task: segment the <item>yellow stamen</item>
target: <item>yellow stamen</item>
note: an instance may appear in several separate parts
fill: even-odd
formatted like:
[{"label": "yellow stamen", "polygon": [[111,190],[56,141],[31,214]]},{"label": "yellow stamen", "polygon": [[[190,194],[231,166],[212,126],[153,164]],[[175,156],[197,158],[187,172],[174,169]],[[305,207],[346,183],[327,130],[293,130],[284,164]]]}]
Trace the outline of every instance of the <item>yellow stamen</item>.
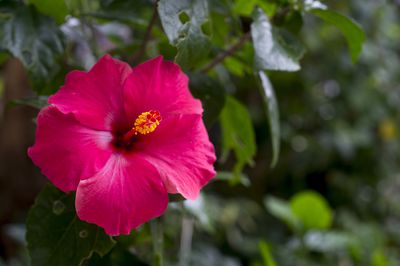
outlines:
[{"label": "yellow stamen", "polygon": [[153,110],[148,112],[144,112],[139,115],[135,121],[134,126],[135,131],[136,129],[136,135],[139,133],[144,135],[153,132],[157,127],[160,123],[161,119],[161,114],[157,111],[153,111]]},{"label": "yellow stamen", "polygon": [[137,118],[134,123],[134,125],[131,129],[122,136],[121,140],[124,142],[130,142],[134,136],[140,134],[145,135],[155,131],[155,130],[160,123],[162,119],[161,114],[157,111],[152,110],[150,111],[141,113]]}]

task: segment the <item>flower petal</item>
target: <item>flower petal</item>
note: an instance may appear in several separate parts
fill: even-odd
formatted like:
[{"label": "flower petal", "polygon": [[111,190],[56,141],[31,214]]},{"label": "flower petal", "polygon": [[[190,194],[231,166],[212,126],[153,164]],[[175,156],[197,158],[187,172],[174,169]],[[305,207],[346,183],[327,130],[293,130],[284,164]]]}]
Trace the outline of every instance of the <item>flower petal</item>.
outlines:
[{"label": "flower petal", "polygon": [[147,162],[138,156],[134,155],[130,155],[114,154],[101,171],[90,178],[81,181],[78,187],[76,197],[76,209],[79,218],[90,223],[96,224],[104,228],[107,234],[112,235],[129,234],[132,229],[153,218],[161,215],[166,209],[168,202],[168,195],[156,169]]},{"label": "flower petal", "polygon": [[110,55],[105,55],[95,64],[89,72],[77,71],[73,71],[68,74],[66,78],[65,85],[55,94],[49,98],[49,103],[55,105],[62,113],[73,113],[78,121],[86,125],[99,130],[110,130],[125,124],[125,114],[123,108],[123,96],[122,89],[124,81],[131,71],[130,65],[114,59]]},{"label": "flower petal", "polygon": [[200,101],[196,99],[192,96],[188,87],[188,77],[182,71],[178,65],[168,61],[164,61],[162,56],[159,56],[133,68],[124,85],[125,106],[126,114],[132,123],[140,113],[151,110],[158,110],[164,118],[170,114],[202,114],[203,110]]},{"label": "flower petal", "polygon": [[54,185],[65,192],[76,190],[78,184],[80,180],[91,176],[96,172],[103,167],[111,155],[110,141],[113,138],[109,132],[93,130],[84,126],[77,121],[72,114],[62,114],[56,107],[50,106],[39,112],[37,123],[36,138],[35,145],[28,149],[28,155],[41,170],[44,175],[49,178]]},{"label": "flower petal", "polygon": [[169,117],[161,122],[158,128],[152,133],[141,137],[139,141],[135,143],[134,150],[149,162],[157,168],[166,187],[169,193],[179,193],[188,199],[196,199],[201,188],[216,175],[213,166],[216,159],[213,145],[209,140],[201,115],[176,115]]}]

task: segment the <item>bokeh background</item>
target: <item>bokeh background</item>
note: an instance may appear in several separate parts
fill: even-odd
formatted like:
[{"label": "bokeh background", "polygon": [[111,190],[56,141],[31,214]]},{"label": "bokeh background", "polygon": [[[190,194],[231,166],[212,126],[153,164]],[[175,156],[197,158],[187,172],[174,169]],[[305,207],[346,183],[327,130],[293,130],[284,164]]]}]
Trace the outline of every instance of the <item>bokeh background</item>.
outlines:
[{"label": "bokeh background", "polygon": [[[219,175],[204,190],[200,199],[195,202],[173,202],[164,218],[165,242],[165,255],[168,265],[207,265],[298,266],[328,265],[400,266],[400,25],[400,1],[358,0],[338,1],[330,0],[323,2],[332,9],[351,17],[361,25],[365,32],[366,38],[359,60],[352,64],[344,37],[336,28],[310,15],[304,15],[288,24],[279,25],[294,31],[307,51],[301,61],[301,70],[294,72],[268,72],[279,106],[281,134],[281,151],[275,168],[270,166],[272,155],[268,121],[252,70],[252,49],[250,43],[244,44],[238,51],[209,73],[211,88],[221,86],[223,91],[233,96],[248,109],[255,132],[257,150],[253,165],[244,167],[241,182],[232,182],[231,171],[235,164],[235,156],[231,154],[216,164]],[[0,265],[29,265],[25,240],[25,218],[38,193],[47,182],[27,156],[27,148],[34,143],[35,117],[44,99],[33,91],[31,78],[21,61],[2,51],[0,70]],[[78,9],[83,12],[70,11],[68,20],[58,24],[65,38],[65,50],[58,62],[61,69],[51,80],[45,92],[55,92],[63,81],[64,74],[72,69],[88,69],[98,56],[106,52],[135,64],[160,53],[172,60],[176,52],[163,34],[160,22],[156,21],[152,34],[145,51],[139,57],[132,58],[140,47],[153,9],[151,1],[85,1]],[[116,248],[104,260],[95,255],[86,265],[146,265],[151,249],[149,229],[146,225],[130,236],[122,237]],[[215,18],[213,26],[213,49],[208,57],[209,61],[242,32],[246,32],[250,22],[247,16],[225,17],[225,23],[220,22],[220,2],[234,10],[235,0],[209,3]],[[221,124],[216,116],[216,122],[208,124],[210,135],[222,159]],[[296,1],[271,1],[279,6],[290,6]],[[195,80],[199,67],[188,70]],[[194,83],[192,88],[195,95],[199,93]]]}]

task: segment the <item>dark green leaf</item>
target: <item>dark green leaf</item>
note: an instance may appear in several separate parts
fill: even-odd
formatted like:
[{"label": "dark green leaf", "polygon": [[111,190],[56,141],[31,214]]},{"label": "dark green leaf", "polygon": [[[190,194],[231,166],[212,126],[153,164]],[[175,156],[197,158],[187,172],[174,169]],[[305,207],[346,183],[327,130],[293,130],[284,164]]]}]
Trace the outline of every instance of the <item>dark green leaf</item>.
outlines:
[{"label": "dark green leaf", "polygon": [[41,13],[45,14],[54,18],[58,24],[60,24],[64,22],[65,18],[68,14],[68,9],[66,4],[64,0],[29,0],[28,2],[34,5]]},{"label": "dark green leaf", "polygon": [[238,35],[242,34],[240,17],[235,15],[232,10],[232,5],[231,1],[221,0],[215,1],[208,1],[209,5],[210,15],[209,19],[211,23],[211,41],[214,47],[226,47],[227,44],[231,44],[236,40]]},{"label": "dark green leaf", "polygon": [[294,11],[290,12],[285,16],[281,27],[282,27],[290,32],[294,34],[298,34],[301,30],[303,26],[303,16],[301,12],[296,10],[292,10]]},{"label": "dark green leaf", "polygon": [[190,73],[190,88],[193,96],[201,100],[204,110],[204,121],[209,128],[218,118],[224,106],[225,100],[225,93],[223,88],[219,82],[213,79],[206,75],[198,73]]},{"label": "dark green leaf", "polygon": [[37,12],[34,7],[21,5],[7,5],[3,3],[0,6],[0,14],[2,17],[0,21],[0,48],[7,51],[17,58],[21,60],[23,64],[28,70],[32,77],[34,88],[39,94],[45,93],[44,88],[47,82],[51,81],[55,76],[59,70],[59,65],[56,58],[60,57],[64,50],[63,36],[51,18],[42,15]]},{"label": "dark green leaf", "polygon": [[363,44],[365,40],[365,36],[364,32],[359,24],[353,20],[341,14],[331,10],[325,9],[311,9],[310,12],[315,15],[319,17],[325,21],[337,27],[342,33],[345,37],[347,41],[353,63],[356,61],[360,53],[361,53]]},{"label": "dark green leaf", "polygon": [[296,39],[287,32],[273,28],[268,18],[262,10],[258,8],[254,11],[253,18],[253,22],[251,25],[251,32],[255,53],[255,62],[257,70],[271,70],[292,71],[296,71],[300,69],[299,60],[304,54],[304,49]]},{"label": "dark green leaf", "polygon": [[221,120],[222,138],[223,153],[222,157],[226,158],[230,150],[233,150],[235,154],[237,162],[234,171],[237,175],[237,179],[240,180],[239,174],[246,163],[253,165],[253,156],[255,155],[256,151],[255,135],[250,115],[245,107],[239,102],[231,96],[227,96],[224,108],[222,109],[220,120]]},{"label": "dark green leaf", "polygon": [[[208,6],[207,1],[199,0],[188,0],[174,1],[162,0],[159,2],[158,9],[159,15],[165,32],[171,44],[177,47],[178,51],[175,59],[177,63],[186,69],[194,66],[198,64],[200,60],[204,59],[208,54],[210,46],[210,39],[202,30],[202,25],[208,23]],[[188,21],[182,20],[180,20],[187,17]]]},{"label": "dark green leaf", "polygon": [[36,108],[36,109],[40,109],[46,106],[47,104],[48,97],[46,96],[39,96],[37,97],[32,97],[19,99],[13,100],[9,103],[9,106],[24,105],[30,106]]},{"label": "dark green leaf", "polygon": [[149,266],[138,259],[129,248],[123,246],[118,243],[108,254],[102,257],[96,253],[89,259],[84,262],[82,266],[122,266],[126,265],[143,266]]},{"label": "dark green leaf", "polygon": [[63,266],[80,265],[86,259],[91,257],[94,251],[102,256],[109,252],[115,243],[111,237],[105,234],[103,230],[95,225],[86,223],[78,219],[76,215],[74,205],[75,197],[73,193],[67,194],[63,193],[53,186],[48,183],[39,195],[34,205],[30,210],[27,221],[27,234],[28,248],[32,261],[32,265],[39,266]]},{"label": "dark green leaf", "polygon": [[152,10],[148,8],[151,6],[151,1],[143,0],[128,1],[124,0],[111,0],[107,1],[100,1],[100,8],[96,10],[89,11],[88,15],[104,19],[121,21],[128,24],[132,24],[136,25],[147,26],[150,18],[145,18],[147,13],[148,17],[152,15],[147,11]]},{"label": "dark green leaf", "polygon": [[263,71],[259,71],[258,74],[260,80],[260,84],[262,89],[261,91],[263,98],[268,110],[267,115],[269,121],[272,146],[273,155],[272,157],[271,166],[275,166],[278,160],[280,147],[280,133],[279,112],[278,105],[276,97],[273,88],[269,79]]},{"label": "dark green leaf", "polygon": [[9,54],[5,52],[0,52],[0,65],[4,64],[9,58]]},{"label": "dark green leaf", "polygon": [[300,219],[303,225],[305,230],[312,229],[326,229],[330,227],[332,222],[332,211],[327,202],[321,195],[315,192],[311,191],[304,191],[297,194],[290,199],[290,204],[292,211],[298,219]]}]

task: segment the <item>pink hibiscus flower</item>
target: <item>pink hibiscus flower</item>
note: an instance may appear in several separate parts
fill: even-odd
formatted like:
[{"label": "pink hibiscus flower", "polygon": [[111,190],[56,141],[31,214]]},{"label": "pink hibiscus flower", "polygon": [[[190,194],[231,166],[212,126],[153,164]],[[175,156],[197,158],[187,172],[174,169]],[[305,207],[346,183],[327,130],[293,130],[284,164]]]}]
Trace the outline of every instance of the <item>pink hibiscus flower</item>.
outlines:
[{"label": "pink hibiscus flower", "polygon": [[82,220],[102,226],[109,235],[129,234],[132,229],[153,218],[161,215],[166,209],[168,202],[168,193],[179,193],[188,199],[195,199],[199,194],[200,189],[215,175],[213,164],[215,160],[215,153],[202,120],[203,109],[199,100],[193,98],[188,88],[188,78],[175,63],[164,61],[161,56],[146,62],[132,69],[129,65],[105,55],[93,67],[89,72],[73,71],[67,75],[65,85],[55,94],[49,98],[49,106],[39,112],[35,145],[28,150],[28,155],[54,185],[65,192],[76,191],[76,209],[78,217]]}]

